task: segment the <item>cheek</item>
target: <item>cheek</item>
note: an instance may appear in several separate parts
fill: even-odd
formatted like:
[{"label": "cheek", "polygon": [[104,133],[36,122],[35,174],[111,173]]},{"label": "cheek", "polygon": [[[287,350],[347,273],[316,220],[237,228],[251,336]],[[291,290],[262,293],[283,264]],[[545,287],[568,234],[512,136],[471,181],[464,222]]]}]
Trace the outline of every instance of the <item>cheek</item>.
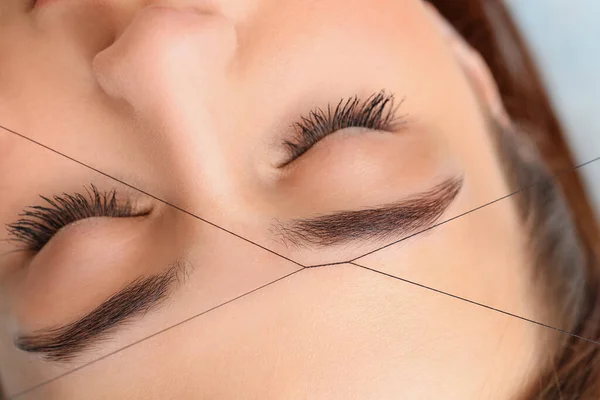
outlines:
[{"label": "cheek", "polygon": [[0,121],[8,126],[21,132],[29,132],[41,121],[54,121],[58,111],[68,109],[67,96],[81,79],[72,79],[82,75],[75,68],[76,64],[72,54],[67,53],[68,46],[55,45],[59,38],[46,37],[43,41],[34,36],[30,30],[20,26],[15,26],[6,33],[2,31],[1,36],[8,34],[9,39],[5,41],[5,37],[0,38],[0,54],[9,55],[2,59],[0,66]]},{"label": "cheek", "polygon": [[[435,133],[437,145],[471,168],[481,162],[489,165],[490,147],[486,127],[477,102],[464,75],[449,48],[419,1],[379,1],[375,4],[351,0],[316,2],[310,12],[298,2],[289,3],[273,12],[272,18],[243,32],[249,39],[239,57],[239,66],[243,66],[248,93],[261,93],[269,104],[268,108],[275,115],[283,113],[281,103],[292,109],[310,109],[316,104],[326,104],[340,98],[354,95],[367,96],[374,91],[385,89],[404,101],[399,110],[400,114],[408,114],[408,119],[422,129]],[[256,111],[256,120],[251,120],[251,126],[269,118]],[[252,99],[248,98],[245,103],[252,104]],[[286,101],[279,101],[281,96],[286,97]]]}]

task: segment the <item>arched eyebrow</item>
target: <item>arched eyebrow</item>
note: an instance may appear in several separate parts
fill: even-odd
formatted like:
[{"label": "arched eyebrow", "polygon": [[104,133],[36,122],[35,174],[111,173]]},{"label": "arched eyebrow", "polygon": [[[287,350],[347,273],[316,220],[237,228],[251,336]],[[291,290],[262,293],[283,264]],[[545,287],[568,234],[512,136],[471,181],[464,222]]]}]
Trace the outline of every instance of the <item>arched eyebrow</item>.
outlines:
[{"label": "arched eyebrow", "polygon": [[42,354],[45,360],[57,362],[69,362],[94,345],[108,339],[120,327],[137,317],[143,316],[165,302],[172,295],[174,290],[187,277],[189,262],[177,261],[170,267],[159,274],[139,278],[133,281],[111,296],[88,314],[67,325],[39,330],[31,334],[19,335],[15,338],[14,343],[16,347],[23,351]]},{"label": "arched eyebrow", "polygon": [[272,231],[283,240],[285,244],[295,247],[314,248],[341,245],[358,241],[373,241],[388,240],[393,237],[409,235],[428,228],[445,212],[462,188],[463,177],[449,177],[430,190],[410,196],[390,204],[360,210],[340,211],[330,214],[304,219],[296,219],[282,223],[278,220],[274,225]]},{"label": "arched eyebrow", "polygon": [[[299,247],[324,247],[344,244],[360,240],[384,240],[393,236],[406,235],[431,227],[434,223],[446,210],[459,193],[463,182],[462,177],[451,177],[427,191],[379,207],[348,211],[342,211],[305,219],[295,219],[284,224],[279,222],[274,226],[276,232],[289,244]],[[15,346],[24,351],[42,354],[47,361],[62,362],[71,361],[94,345],[106,340],[120,327],[133,319],[144,315],[165,302],[188,274],[187,263],[179,261],[160,274],[138,278],[111,296],[88,314],[67,325],[39,330],[31,334],[19,335],[14,339]]]}]

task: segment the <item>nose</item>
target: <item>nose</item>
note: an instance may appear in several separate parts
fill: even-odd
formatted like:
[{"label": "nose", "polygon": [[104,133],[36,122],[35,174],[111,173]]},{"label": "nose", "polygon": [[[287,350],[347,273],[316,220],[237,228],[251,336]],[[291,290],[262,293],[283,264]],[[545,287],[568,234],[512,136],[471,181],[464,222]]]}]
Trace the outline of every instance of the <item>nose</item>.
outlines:
[{"label": "nose", "polygon": [[[235,25],[221,14],[200,9],[158,5],[154,2],[136,12],[113,44],[95,56],[91,67],[99,85],[131,119],[138,135],[140,151],[154,164],[162,160],[165,176],[155,177],[164,186],[166,182],[173,187],[187,188],[183,191],[176,189],[182,196],[203,202],[207,198],[201,193],[217,193],[222,197],[231,190],[230,174],[227,170],[227,141],[219,122],[223,120],[221,109],[224,93],[230,93],[226,72],[235,54],[237,43]],[[122,108],[124,102],[131,106]],[[207,188],[211,182],[219,182]]]},{"label": "nose", "polygon": [[196,92],[196,97],[203,92],[210,92],[207,86],[216,84],[222,77],[226,65],[233,55],[236,45],[236,36],[233,24],[220,14],[196,7],[177,7],[153,3],[140,9],[113,44],[95,56],[92,63],[93,72],[101,88],[110,96],[127,101],[140,114],[168,113],[168,109],[179,106],[178,98],[184,99],[192,86]]}]

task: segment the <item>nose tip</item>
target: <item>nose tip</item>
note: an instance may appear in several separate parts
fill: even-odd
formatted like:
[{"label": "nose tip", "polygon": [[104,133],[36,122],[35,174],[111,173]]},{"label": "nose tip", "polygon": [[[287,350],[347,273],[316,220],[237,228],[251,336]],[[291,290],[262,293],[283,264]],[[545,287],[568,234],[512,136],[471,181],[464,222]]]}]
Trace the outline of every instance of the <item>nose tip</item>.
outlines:
[{"label": "nose tip", "polygon": [[174,99],[179,91],[196,85],[206,85],[216,80],[224,72],[225,66],[233,54],[236,46],[236,36],[233,24],[220,14],[210,12],[197,6],[183,6],[176,8],[159,1],[152,1],[136,13],[130,23],[113,44],[94,57],[92,68],[98,82],[105,92],[114,97],[127,100],[138,112],[162,106],[165,99]]}]

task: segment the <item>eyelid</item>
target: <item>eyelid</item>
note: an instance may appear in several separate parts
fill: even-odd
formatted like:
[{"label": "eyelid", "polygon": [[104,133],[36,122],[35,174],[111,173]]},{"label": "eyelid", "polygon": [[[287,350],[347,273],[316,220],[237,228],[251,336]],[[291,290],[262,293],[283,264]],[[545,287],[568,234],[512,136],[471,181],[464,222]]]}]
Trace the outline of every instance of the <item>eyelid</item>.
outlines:
[{"label": "eyelid", "polygon": [[326,110],[317,107],[309,112],[308,117],[301,116],[299,122],[294,122],[291,127],[296,132],[291,139],[284,140],[283,144],[288,155],[285,162],[278,167],[283,168],[300,157],[318,142],[329,135],[341,130],[352,127],[366,128],[367,130],[392,132],[398,129],[399,125],[405,123],[406,114],[398,116],[396,112],[405,99],[402,99],[398,105],[394,106],[395,98],[393,94],[386,94],[383,90],[378,93],[372,94],[366,100],[362,101],[356,96],[341,100],[333,111],[329,103]]},{"label": "eyelid", "polygon": [[77,193],[72,195],[64,193],[60,196],[53,195],[52,199],[39,195],[47,204],[28,207],[20,214],[20,218],[15,222],[7,225],[7,229],[13,240],[23,243],[26,251],[39,252],[59,230],[77,221],[95,217],[105,217],[118,218],[135,217],[149,214],[149,210],[140,210],[133,206],[129,199],[122,199],[117,197],[116,190],[106,191],[102,193],[93,184],[85,188],[87,196]]}]

